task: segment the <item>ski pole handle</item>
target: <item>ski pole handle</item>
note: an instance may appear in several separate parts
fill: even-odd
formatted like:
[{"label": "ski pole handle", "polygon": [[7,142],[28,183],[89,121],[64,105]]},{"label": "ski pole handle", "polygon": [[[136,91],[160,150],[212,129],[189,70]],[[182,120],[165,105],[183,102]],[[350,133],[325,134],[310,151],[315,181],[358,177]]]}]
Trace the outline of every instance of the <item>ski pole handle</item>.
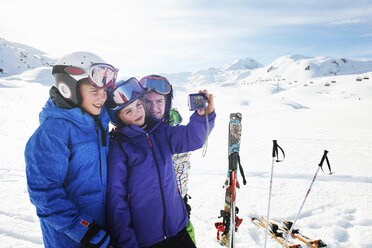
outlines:
[{"label": "ski pole handle", "polygon": [[277,140],[273,140],[273,144],[272,155],[273,158],[276,157],[278,152],[277,148],[278,144],[277,146]]},{"label": "ski pole handle", "polygon": [[[276,159],[277,157],[276,162],[280,162],[284,160],[285,156],[285,154],[282,148],[278,145],[277,140],[273,140],[273,144],[272,157],[275,158],[276,156]],[[280,149],[282,153],[283,157],[283,159],[281,160],[279,160],[279,156],[278,149]]]},{"label": "ski pole handle", "polygon": [[327,156],[328,151],[326,150],[324,150],[324,153],[321,160],[319,164],[320,167],[322,167],[323,163]]},{"label": "ski pole handle", "polygon": [[329,175],[333,174],[334,172],[331,171],[331,169],[329,161],[327,156],[328,152],[327,150],[324,150],[324,153],[321,160],[319,164],[319,166],[322,170],[324,173],[323,166],[323,162],[326,161],[329,169]]}]

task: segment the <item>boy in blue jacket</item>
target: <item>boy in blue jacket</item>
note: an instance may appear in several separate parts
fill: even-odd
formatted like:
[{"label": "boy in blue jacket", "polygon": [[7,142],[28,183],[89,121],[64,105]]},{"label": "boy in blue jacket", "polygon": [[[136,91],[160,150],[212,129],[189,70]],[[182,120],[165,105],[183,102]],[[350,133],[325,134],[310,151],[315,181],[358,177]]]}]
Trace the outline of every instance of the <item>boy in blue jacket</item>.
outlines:
[{"label": "boy in blue jacket", "polygon": [[106,225],[106,219],[105,215],[107,174],[106,158],[108,151],[108,129],[109,117],[104,106],[107,96],[106,90],[113,87],[116,81],[117,69],[106,63],[97,55],[86,52],[76,52],[63,57],[54,65],[52,73],[55,78],[55,84],[50,91],[50,97],[40,114],[40,125],[28,142],[25,150],[26,172],[28,189],[31,202],[35,205],[42,231],[45,248],[68,247],[113,247],[110,237],[104,229]]},{"label": "boy in blue jacket", "polygon": [[213,96],[205,91],[199,91],[207,96],[209,105],[207,109],[199,110],[191,116],[188,125],[172,127],[158,119],[154,119],[151,115],[146,114],[145,107],[139,97],[143,93],[143,89],[134,77],[124,82],[118,82],[113,92],[111,105],[107,104],[111,120],[117,127],[110,137],[110,142],[108,160],[107,210],[108,226],[113,238],[119,247],[159,247],[196,248],[186,229],[188,218],[187,211],[181,195],[178,191],[172,159],[172,154],[187,152],[202,148],[207,130],[205,112],[207,112],[210,129],[213,129],[215,117]]}]

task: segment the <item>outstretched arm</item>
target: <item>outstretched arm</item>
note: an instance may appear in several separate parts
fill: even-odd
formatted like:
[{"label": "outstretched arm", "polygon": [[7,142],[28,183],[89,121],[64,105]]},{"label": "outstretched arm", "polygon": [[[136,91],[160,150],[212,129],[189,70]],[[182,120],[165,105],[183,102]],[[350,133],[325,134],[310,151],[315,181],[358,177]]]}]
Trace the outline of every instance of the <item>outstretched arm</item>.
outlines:
[{"label": "outstretched arm", "polygon": [[214,126],[215,119],[216,115],[214,111],[214,104],[213,95],[204,90],[198,92],[205,94],[208,99],[208,106],[206,110],[208,114],[207,119],[205,115],[205,110],[199,110],[194,113],[190,118],[189,122],[186,126],[182,125],[174,127],[168,127],[167,134],[169,139],[169,143],[173,154],[191,151],[201,148],[205,142],[206,134],[208,130],[207,121],[209,126],[209,133],[211,132]]}]

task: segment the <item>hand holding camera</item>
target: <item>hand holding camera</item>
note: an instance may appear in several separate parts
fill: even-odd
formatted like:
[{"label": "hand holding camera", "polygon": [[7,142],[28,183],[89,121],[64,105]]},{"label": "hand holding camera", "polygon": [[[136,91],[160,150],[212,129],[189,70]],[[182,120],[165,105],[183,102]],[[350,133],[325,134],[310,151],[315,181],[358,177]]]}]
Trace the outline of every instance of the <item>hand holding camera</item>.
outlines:
[{"label": "hand holding camera", "polygon": [[213,94],[208,94],[207,90],[203,90],[196,94],[190,94],[189,96],[188,103],[190,112],[191,111],[197,111],[198,115],[205,115],[206,110],[208,115],[212,113],[214,110]]}]

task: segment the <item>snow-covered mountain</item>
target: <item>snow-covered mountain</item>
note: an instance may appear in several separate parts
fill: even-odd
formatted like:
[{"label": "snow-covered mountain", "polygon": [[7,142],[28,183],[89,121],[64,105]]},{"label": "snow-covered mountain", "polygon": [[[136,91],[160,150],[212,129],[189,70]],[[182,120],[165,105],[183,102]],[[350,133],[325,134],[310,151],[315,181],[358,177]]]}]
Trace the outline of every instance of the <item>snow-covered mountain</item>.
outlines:
[{"label": "snow-covered mountain", "polygon": [[248,57],[244,59],[242,59],[236,60],[221,67],[221,69],[225,71],[238,70],[251,70],[262,67],[264,66],[253,59]]},{"label": "snow-covered mountain", "polygon": [[306,79],[329,76],[360,74],[372,71],[372,61],[357,61],[344,58],[335,58],[323,56],[317,57],[308,57],[300,55],[288,55],[279,58],[272,63],[255,71],[252,75],[252,79],[262,78],[263,79],[279,77],[291,80],[302,79]]},{"label": "snow-covered mountain", "polygon": [[263,65],[255,60],[251,58],[247,57],[247,58],[236,60],[220,67],[212,67],[194,72],[168,73],[161,73],[177,86],[184,84],[199,85],[218,84],[217,85],[225,86],[234,84],[238,81],[243,77],[244,78],[250,75],[252,70],[263,67]]},{"label": "snow-covered mountain", "polygon": [[318,57],[309,57],[301,55],[287,55],[279,58],[270,64],[265,66],[250,58],[239,60],[217,68],[212,67],[208,69],[202,70],[192,73],[178,73],[164,74],[172,82],[179,86],[186,83],[196,86],[212,84],[221,86],[225,86],[241,84],[248,84],[260,82],[283,80],[291,81],[304,80],[308,80],[321,77],[325,77],[356,74],[356,76],[364,74],[372,71],[372,61],[357,61],[344,58],[335,58],[322,56]]},{"label": "snow-covered mountain", "polygon": [[5,77],[19,74],[27,70],[45,66],[52,66],[56,60],[50,57],[43,52],[37,49],[33,48],[29,46],[18,43],[10,42],[0,37],[0,77]]}]

